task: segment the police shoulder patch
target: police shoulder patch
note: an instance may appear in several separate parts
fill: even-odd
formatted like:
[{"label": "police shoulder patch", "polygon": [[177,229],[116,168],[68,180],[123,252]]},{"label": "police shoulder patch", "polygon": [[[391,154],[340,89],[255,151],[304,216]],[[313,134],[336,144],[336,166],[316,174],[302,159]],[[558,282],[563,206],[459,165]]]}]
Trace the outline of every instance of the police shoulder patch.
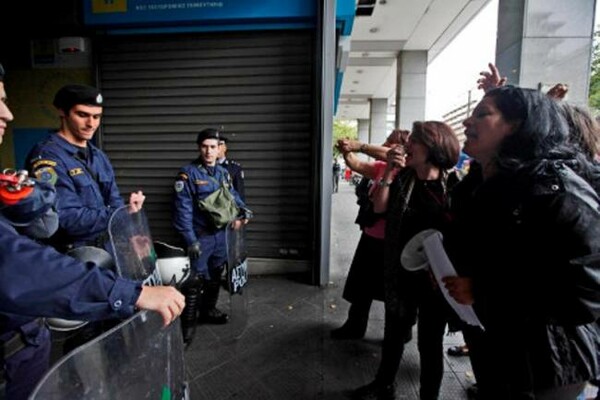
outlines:
[{"label": "police shoulder patch", "polygon": [[36,161],[35,161],[32,166],[32,170],[33,168],[34,170],[40,167],[47,166],[51,167],[55,167],[57,163],[55,161],[46,159],[41,159]]},{"label": "police shoulder patch", "polygon": [[184,188],[184,182],[180,180],[179,180],[175,182],[174,187],[175,191],[177,192],[181,192]]},{"label": "police shoulder patch", "polygon": [[47,167],[42,167],[37,169],[34,173],[37,179],[42,182],[46,182],[55,185],[57,181],[58,177],[56,172],[54,168],[49,166]]}]

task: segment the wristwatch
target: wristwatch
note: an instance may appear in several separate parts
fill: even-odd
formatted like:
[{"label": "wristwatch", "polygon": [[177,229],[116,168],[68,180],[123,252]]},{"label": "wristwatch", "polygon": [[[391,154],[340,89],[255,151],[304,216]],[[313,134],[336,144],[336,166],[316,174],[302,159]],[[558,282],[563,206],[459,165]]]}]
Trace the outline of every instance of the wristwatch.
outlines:
[{"label": "wristwatch", "polygon": [[382,179],[379,182],[379,186],[382,187],[388,187],[390,186],[392,182],[386,181]]}]

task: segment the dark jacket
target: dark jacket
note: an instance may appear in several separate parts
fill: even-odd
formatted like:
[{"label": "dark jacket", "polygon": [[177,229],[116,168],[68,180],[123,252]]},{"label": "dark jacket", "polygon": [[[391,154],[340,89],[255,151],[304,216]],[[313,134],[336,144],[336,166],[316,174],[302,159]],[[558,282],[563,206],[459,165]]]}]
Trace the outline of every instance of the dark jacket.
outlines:
[{"label": "dark jacket", "polygon": [[492,387],[501,399],[526,398],[536,390],[586,381],[596,375],[596,331],[592,324],[600,315],[600,200],[592,187],[562,161],[541,161],[525,167],[514,173],[501,173],[483,182],[477,167],[453,191],[451,200],[455,223],[453,231],[447,235],[446,246],[460,275],[472,277],[476,311],[485,327],[487,369],[491,377],[497,378]]}]

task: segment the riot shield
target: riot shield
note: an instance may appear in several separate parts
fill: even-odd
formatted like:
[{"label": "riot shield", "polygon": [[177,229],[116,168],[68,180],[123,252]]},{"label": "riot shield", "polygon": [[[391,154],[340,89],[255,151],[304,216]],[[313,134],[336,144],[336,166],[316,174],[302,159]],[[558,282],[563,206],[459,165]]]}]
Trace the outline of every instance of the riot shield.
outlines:
[{"label": "riot shield", "polygon": [[120,276],[136,280],[143,280],[145,284],[152,286],[162,284],[161,278],[156,267],[156,262],[157,258],[150,233],[147,220],[143,209],[134,213],[129,211],[129,206],[123,206],[115,211],[110,219],[108,230],[112,255],[113,255],[117,272]]},{"label": "riot shield", "polygon": [[247,295],[248,271],[247,254],[245,240],[245,224],[238,230],[232,229],[232,222],[226,228],[226,238],[228,258],[225,275],[225,288],[229,294],[229,311],[230,317],[228,335],[233,339],[237,339],[241,337],[246,330],[248,318],[247,309]]},{"label": "riot shield", "polygon": [[[158,313],[142,311],[67,354],[54,365],[34,390],[31,399],[156,399],[188,399],[184,373],[183,341],[179,319],[164,329],[162,319]],[[161,279],[156,267],[156,255],[144,211],[130,213],[127,205],[114,212],[109,222],[109,245],[117,273],[124,278],[142,280],[148,285],[161,284]]]},{"label": "riot shield", "polygon": [[93,340],[79,347],[57,362],[38,384],[30,398],[34,400],[61,400],[66,399],[109,400],[153,399],[180,400],[189,399],[189,392],[185,382],[183,344],[180,325],[178,320],[164,329],[161,316],[157,313],[142,311]]}]

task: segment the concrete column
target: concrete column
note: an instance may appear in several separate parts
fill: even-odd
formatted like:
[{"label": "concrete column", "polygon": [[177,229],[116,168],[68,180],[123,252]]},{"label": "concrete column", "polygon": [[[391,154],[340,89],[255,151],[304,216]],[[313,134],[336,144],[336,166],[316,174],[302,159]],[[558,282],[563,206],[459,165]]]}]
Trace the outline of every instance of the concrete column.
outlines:
[{"label": "concrete column", "polygon": [[395,123],[397,128],[410,130],[414,121],[423,121],[425,117],[426,85],[427,57],[427,51],[401,51],[398,56],[397,61],[396,100],[396,110]]},{"label": "concrete column", "polygon": [[370,123],[369,119],[358,119],[357,122],[357,136],[359,141],[364,143],[368,143],[370,142],[369,137],[369,131]]},{"label": "concrete column", "polygon": [[380,144],[384,142],[387,136],[387,99],[381,98],[370,98],[370,114],[369,137],[369,143]]},{"label": "concrete column", "polygon": [[570,103],[587,104],[589,85],[591,56],[593,43],[595,0],[499,0],[496,64],[503,75],[507,76],[510,84],[546,91],[558,82],[569,84],[569,91],[566,98]]}]

